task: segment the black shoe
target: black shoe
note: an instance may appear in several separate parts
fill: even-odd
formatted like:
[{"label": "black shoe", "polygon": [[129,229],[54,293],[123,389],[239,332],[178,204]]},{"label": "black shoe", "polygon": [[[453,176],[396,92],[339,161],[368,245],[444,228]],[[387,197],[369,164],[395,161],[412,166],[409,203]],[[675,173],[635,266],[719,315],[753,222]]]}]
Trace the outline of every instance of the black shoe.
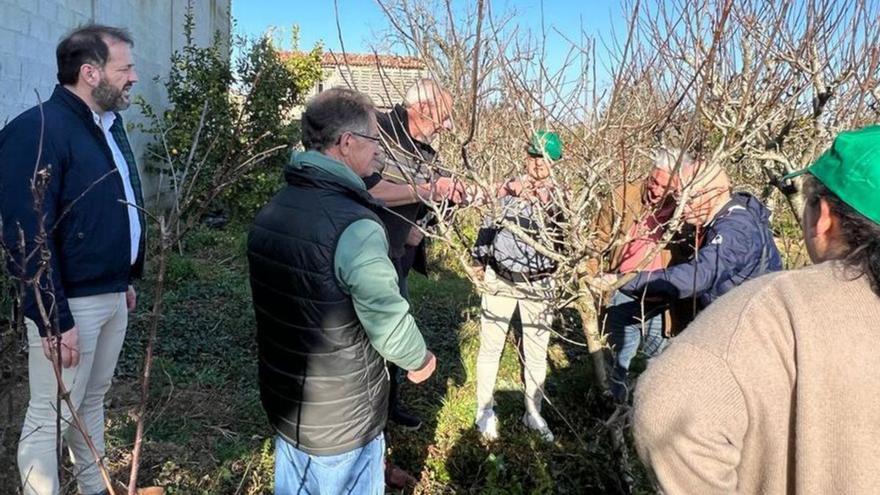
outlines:
[{"label": "black shoe", "polygon": [[417,430],[421,427],[422,423],[421,419],[411,414],[403,409],[399,406],[389,409],[389,420],[407,430],[413,431]]}]

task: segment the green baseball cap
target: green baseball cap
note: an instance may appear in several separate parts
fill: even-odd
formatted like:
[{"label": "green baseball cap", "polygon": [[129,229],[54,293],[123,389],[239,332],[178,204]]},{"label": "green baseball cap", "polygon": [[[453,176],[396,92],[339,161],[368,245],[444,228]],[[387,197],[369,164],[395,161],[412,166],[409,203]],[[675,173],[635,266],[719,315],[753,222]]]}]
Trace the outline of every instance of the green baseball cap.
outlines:
[{"label": "green baseball cap", "polygon": [[834,140],[832,146],[811,165],[805,169],[786,175],[783,179],[790,179],[808,172],[813,175],[844,202],[873,222],[880,224],[880,125],[874,125],[857,130],[842,132]]},{"label": "green baseball cap", "polygon": [[542,156],[548,158],[552,161],[558,161],[562,156],[562,144],[558,134],[544,130],[539,130],[533,134],[527,153],[532,156]]}]

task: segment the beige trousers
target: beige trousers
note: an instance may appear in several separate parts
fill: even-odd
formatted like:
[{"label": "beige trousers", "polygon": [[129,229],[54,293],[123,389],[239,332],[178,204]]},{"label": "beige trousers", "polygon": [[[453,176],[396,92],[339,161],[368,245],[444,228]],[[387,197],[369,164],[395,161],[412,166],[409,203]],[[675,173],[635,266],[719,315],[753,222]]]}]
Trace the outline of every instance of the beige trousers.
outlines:
[{"label": "beige trousers", "polygon": [[482,295],[480,346],[476,364],[477,383],[477,410],[491,408],[494,403],[493,394],[501,356],[512,316],[518,307],[522,324],[521,350],[517,352],[523,365],[523,376],[525,384],[525,406],[529,413],[540,414],[547,366],[547,351],[553,318],[552,309],[548,302],[552,292],[552,278],[545,279],[527,284],[510,282],[497,276],[491,267],[486,267],[485,282],[489,290]]},{"label": "beige trousers", "polygon": [[[59,432],[56,425],[57,413],[57,384],[52,364],[44,355],[40,336],[34,323],[28,319],[27,324],[29,351],[29,376],[30,398],[18,448],[18,463],[24,495],[54,495],[60,493],[56,447],[59,434],[66,440],[74,466],[79,492],[88,495],[101,492],[105,487],[98,468],[81,432],[71,425],[71,413],[63,401],[61,408],[62,418]],[[71,398],[98,452],[103,458],[105,449],[103,400],[111,382],[125,335],[128,318],[125,293],[113,293],[93,296],[67,299],[79,332],[80,360],[76,367],[63,369],[62,379],[71,394]]]}]

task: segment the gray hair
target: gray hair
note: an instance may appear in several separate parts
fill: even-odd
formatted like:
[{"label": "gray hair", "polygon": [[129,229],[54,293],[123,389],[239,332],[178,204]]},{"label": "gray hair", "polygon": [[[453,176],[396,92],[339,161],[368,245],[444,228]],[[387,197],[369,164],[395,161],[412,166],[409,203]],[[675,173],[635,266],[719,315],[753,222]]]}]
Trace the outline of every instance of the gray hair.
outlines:
[{"label": "gray hair", "polygon": [[653,168],[663,170],[671,174],[675,171],[676,165],[680,162],[679,171],[687,169],[693,166],[694,160],[690,154],[683,150],[675,148],[661,148],[655,152],[653,162]]},{"label": "gray hair", "polygon": [[307,104],[301,120],[302,136],[302,143],[305,149],[323,152],[328,148],[336,144],[340,136],[347,131],[368,133],[371,119],[376,110],[370,97],[360,92],[345,88],[333,88],[320,93],[311,99]]},{"label": "gray hair", "polygon": [[448,93],[445,89],[440,86],[437,82],[429,78],[423,78],[418,80],[409,87],[404,98],[404,106],[409,107],[422,103],[436,103],[441,96]]}]

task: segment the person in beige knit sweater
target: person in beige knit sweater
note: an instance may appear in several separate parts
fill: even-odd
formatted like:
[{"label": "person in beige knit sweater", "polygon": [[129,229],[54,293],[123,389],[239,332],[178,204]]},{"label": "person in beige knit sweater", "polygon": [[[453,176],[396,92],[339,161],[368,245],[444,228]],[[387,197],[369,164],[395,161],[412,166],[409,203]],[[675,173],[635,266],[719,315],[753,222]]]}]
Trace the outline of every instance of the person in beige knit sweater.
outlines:
[{"label": "person in beige knit sweater", "polygon": [[830,149],[805,171],[803,226],[807,250],[815,265],[799,270],[775,273],[747,282],[710,305],[648,368],[636,386],[633,426],[637,450],[665,494],[762,493],[868,494],[880,491],[880,297],[880,125],[838,135]]}]

